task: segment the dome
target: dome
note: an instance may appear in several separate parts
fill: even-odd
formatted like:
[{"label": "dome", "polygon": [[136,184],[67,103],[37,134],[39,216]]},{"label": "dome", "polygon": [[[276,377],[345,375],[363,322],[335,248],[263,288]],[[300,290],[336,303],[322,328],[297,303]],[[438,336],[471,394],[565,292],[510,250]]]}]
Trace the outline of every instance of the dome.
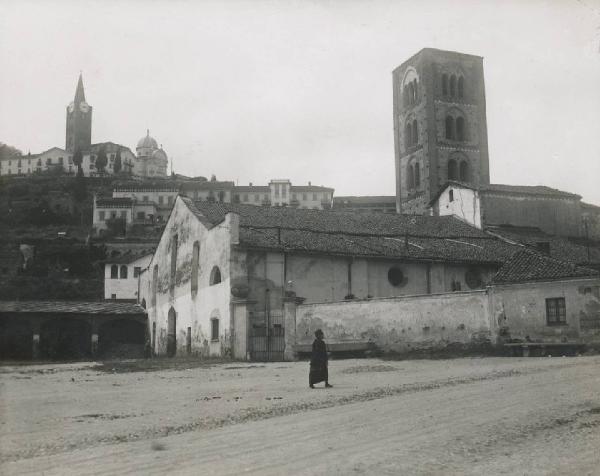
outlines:
[{"label": "dome", "polygon": [[149,135],[149,130],[147,130],[147,135],[139,140],[137,146],[138,149],[142,148],[157,149],[158,147],[157,141]]},{"label": "dome", "polygon": [[161,149],[157,149],[152,153],[152,157],[155,158],[159,159],[168,160],[167,158],[167,154]]}]

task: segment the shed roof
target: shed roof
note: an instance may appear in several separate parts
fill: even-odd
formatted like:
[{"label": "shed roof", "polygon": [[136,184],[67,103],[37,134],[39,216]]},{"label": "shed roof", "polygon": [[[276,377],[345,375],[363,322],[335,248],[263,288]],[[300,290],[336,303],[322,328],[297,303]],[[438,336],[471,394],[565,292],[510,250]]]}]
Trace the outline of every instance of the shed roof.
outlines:
[{"label": "shed roof", "polygon": [[87,302],[77,301],[0,301],[0,313],[42,313],[65,314],[108,314],[131,315],[142,315],[146,313],[140,305],[132,303],[108,301]]}]

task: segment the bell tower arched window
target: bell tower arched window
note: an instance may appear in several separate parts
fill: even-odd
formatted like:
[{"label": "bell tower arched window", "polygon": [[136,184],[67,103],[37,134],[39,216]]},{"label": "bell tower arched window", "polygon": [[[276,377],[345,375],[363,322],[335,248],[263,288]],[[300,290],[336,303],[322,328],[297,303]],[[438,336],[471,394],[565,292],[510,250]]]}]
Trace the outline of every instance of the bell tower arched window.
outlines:
[{"label": "bell tower arched window", "polygon": [[448,94],[448,76],[447,74],[443,74],[442,77],[442,94],[443,96],[447,96]]},{"label": "bell tower arched window", "polygon": [[414,184],[416,189],[418,189],[420,186],[420,166],[418,162],[414,164]]},{"label": "bell tower arched window", "polygon": [[450,81],[449,88],[451,98],[456,96],[456,76],[454,75],[453,74],[450,78]]},{"label": "bell tower arched window", "polygon": [[451,116],[446,116],[445,123],[445,135],[446,139],[450,139],[450,140],[454,138],[454,118]]},{"label": "bell tower arched window", "polygon": [[418,127],[417,120],[415,119],[412,124],[412,139],[411,144],[414,145],[418,144],[419,143],[418,134]]},{"label": "bell tower arched window", "polygon": [[412,132],[412,123],[408,122],[405,127],[405,147],[407,148],[411,146],[412,144],[413,133]]},{"label": "bell tower arched window", "polygon": [[463,117],[458,117],[456,120],[456,140],[460,141],[464,141],[466,137],[465,130],[465,121]]},{"label": "bell tower arched window", "polygon": [[448,162],[448,180],[457,180],[457,165],[456,160],[452,159],[451,158]]},{"label": "bell tower arched window", "polygon": [[464,97],[464,78],[461,76],[459,76],[458,81],[457,87],[458,91],[458,98],[463,99]]},{"label": "bell tower arched window", "polygon": [[462,161],[461,160],[459,174],[460,172],[460,181],[467,182],[470,180],[469,171],[469,166],[467,162],[466,161]]}]

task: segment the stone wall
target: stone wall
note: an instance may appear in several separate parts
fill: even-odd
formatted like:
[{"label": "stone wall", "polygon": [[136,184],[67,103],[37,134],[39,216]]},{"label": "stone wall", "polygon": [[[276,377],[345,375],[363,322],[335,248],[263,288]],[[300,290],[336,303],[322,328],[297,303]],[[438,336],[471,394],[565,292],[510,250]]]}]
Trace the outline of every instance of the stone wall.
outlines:
[{"label": "stone wall", "polygon": [[318,328],[323,329],[327,342],[372,341],[384,352],[402,352],[421,349],[441,349],[450,345],[477,346],[491,342],[492,334],[488,310],[488,294],[484,291],[474,291],[418,296],[409,296],[374,300],[305,304],[298,306],[296,313],[296,342],[301,343],[312,342],[314,331]]}]

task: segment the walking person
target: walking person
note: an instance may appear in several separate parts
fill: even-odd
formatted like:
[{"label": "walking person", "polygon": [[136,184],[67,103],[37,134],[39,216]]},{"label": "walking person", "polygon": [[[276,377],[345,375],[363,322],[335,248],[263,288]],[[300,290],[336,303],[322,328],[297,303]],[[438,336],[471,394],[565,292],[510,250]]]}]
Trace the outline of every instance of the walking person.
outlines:
[{"label": "walking person", "polygon": [[324,335],[323,330],[319,329],[315,333],[315,339],[312,345],[312,351],[310,364],[309,383],[309,388],[315,388],[314,384],[324,381],[326,388],[330,388],[333,386],[328,383],[328,357],[326,345],[323,339]]}]

